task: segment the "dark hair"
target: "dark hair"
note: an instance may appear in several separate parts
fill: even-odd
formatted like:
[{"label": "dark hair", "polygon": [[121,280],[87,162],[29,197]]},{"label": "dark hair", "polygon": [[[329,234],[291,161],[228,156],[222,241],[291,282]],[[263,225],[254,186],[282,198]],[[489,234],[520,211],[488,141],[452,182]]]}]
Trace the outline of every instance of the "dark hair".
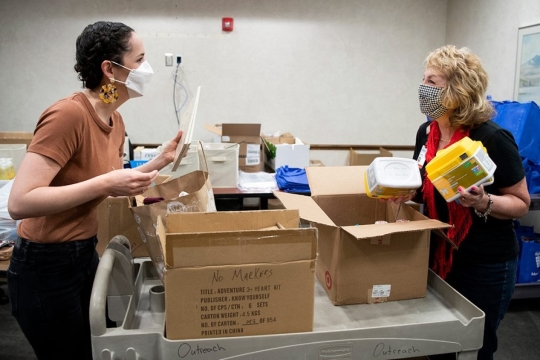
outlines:
[{"label": "dark hair", "polygon": [[103,75],[101,65],[104,60],[111,60],[123,65],[122,56],[130,50],[129,43],[133,29],[125,24],[117,22],[113,22],[99,21],[86,27],[76,40],[76,63],[74,68],[78,75],[79,80],[83,81],[83,86],[89,89],[93,89],[100,85]]}]

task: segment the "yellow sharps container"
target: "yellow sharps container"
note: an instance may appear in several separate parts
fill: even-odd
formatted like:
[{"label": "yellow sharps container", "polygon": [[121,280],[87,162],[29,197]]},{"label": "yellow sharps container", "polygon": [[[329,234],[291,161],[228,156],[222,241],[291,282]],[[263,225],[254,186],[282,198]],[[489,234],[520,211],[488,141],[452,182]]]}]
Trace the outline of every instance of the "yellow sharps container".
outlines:
[{"label": "yellow sharps container", "polygon": [[440,150],[432,160],[426,167],[427,176],[432,182],[435,187],[447,202],[453,201],[459,197],[458,187],[461,186],[468,190],[473,186],[477,186],[481,184],[491,184],[496,167],[495,163],[490,159],[485,148],[480,141],[474,141],[468,137],[464,138],[445,149]]}]

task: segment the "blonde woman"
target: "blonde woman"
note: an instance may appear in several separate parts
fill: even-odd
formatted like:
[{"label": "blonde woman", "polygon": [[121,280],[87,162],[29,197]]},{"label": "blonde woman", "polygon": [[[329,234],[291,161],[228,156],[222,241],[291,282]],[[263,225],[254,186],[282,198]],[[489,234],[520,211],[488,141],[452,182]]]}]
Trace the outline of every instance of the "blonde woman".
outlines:
[{"label": "blonde woman", "polygon": [[[431,267],[453,287],[486,313],[483,347],[479,351],[478,359],[493,359],[493,354],[497,349],[497,329],[506,312],[515,287],[518,250],[518,244],[511,220],[527,214],[530,202],[524,171],[517,146],[511,134],[490,120],[494,114],[492,106],[486,99],[488,76],[481,63],[480,59],[466,48],[459,49],[454,46],[444,46],[430,53],[426,59],[426,66],[419,92],[420,111],[431,120],[420,126],[417,134],[414,154],[422,173],[423,185],[413,200],[424,203],[427,215],[453,225],[446,234],[460,248],[454,251],[443,241],[432,243]],[[472,187],[469,192],[460,187],[459,191],[461,196],[458,201],[447,203],[426,176],[425,167],[438,151],[455,143],[466,136],[482,143],[497,166],[493,185]]]}]

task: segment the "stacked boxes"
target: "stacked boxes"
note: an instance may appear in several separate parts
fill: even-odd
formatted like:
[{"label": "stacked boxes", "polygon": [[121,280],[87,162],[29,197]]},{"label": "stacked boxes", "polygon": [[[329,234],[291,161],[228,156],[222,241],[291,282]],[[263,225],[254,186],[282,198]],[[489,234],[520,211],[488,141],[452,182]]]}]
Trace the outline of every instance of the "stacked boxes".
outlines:
[{"label": "stacked boxes", "polygon": [[234,143],[239,145],[239,162],[238,160],[239,169],[246,172],[253,172],[264,171],[264,152],[261,151],[260,124],[237,124],[225,123],[223,124],[214,126],[210,125],[205,125],[205,128],[218,136],[221,143]]},{"label": "stacked boxes", "polygon": [[164,264],[156,264],[164,269],[163,280],[165,288],[166,330],[167,338],[172,340],[270,334],[313,331],[314,293],[314,271],[316,252],[316,228],[300,229],[298,212],[290,210],[168,214],[165,219],[158,219],[158,235]]},{"label": "stacked boxes", "polygon": [[309,144],[305,144],[298,138],[289,133],[286,133],[278,137],[263,137],[266,154],[266,162],[270,168],[275,170],[283,166],[287,166],[291,168],[304,168],[310,165],[309,156],[310,146]]}]

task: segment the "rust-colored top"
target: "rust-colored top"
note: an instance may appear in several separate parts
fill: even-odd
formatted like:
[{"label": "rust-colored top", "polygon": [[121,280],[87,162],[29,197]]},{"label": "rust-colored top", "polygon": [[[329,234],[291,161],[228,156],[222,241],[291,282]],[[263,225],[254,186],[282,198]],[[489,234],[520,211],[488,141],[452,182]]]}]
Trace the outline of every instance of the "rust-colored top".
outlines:
[{"label": "rust-colored top", "polygon": [[[27,151],[49,157],[62,167],[49,186],[63,186],[81,182],[122,167],[123,147],[125,136],[125,127],[121,115],[117,112],[112,113],[109,126],[100,119],[84,93],[78,92],[56,102],[42,113],[36,128],[33,139]],[[87,239],[97,234],[97,205],[106,197],[100,197],[76,207],[53,215],[25,219],[19,224],[18,235],[33,242],[50,243]]]}]

